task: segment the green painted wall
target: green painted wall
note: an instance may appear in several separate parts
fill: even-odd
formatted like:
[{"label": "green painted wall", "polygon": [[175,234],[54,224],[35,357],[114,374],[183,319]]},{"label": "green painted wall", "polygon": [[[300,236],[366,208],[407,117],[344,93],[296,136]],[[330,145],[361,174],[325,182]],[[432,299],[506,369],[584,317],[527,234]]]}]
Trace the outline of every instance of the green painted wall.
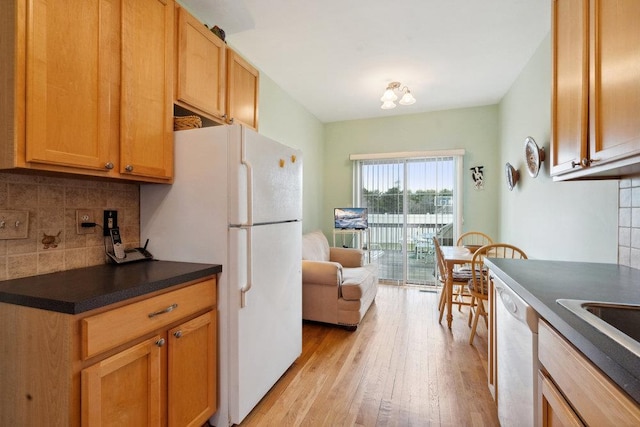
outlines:
[{"label": "green painted wall", "polygon": [[[549,175],[549,166],[551,71],[551,48],[550,37],[546,37],[499,105],[500,141],[500,165],[508,161],[520,170],[521,180],[513,191],[509,192],[505,185],[500,184],[500,239],[518,245],[532,258],[617,263],[618,181],[553,182]],[[524,141],[527,136],[533,137],[539,145],[546,147],[547,157],[537,178],[530,177],[526,169],[524,155]]]},{"label": "green painted wall", "polygon": [[260,76],[259,111],[259,133],[285,144],[303,150],[303,232],[313,231],[321,227],[323,219],[321,215],[323,208],[323,166],[324,128],[323,124],[292,98],[262,72]]},{"label": "green painted wall", "polygon": [[[349,154],[421,151],[464,148],[463,230],[482,230],[498,240],[512,243],[524,249],[531,258],[604,262],[617,262],[617,181],[553,182],[549,175],[549,158],[545,162],[538,177],[534,179],[527,174],[524,162],[524,139],[529,135],[549,151],[551,63],[550,38],[546,37],[509,91],[498,105],[323,124],[286,93],[263,73],[260,84],[260,133],[302,150],[304,154],[304,232],[320,228],[330,237],[333,224],[333,207],[352,205],[352,186],[353,168]],[[520,182],[512,192],[506,188],[504,166],[507,161],[521,172]],[[481,191],[474,190],[469,167],[484,165],[485,189]]]},{"label": "green painted wall", "polygon": [[[498,106],[480,107],[371,119],[329,123],[325,125],[325,148],[323,230],[329,235],[333,227],[333,208],[339,206],[351,206],[353,198],[352,180],[353,168],[349,154],[384,153],[456,149],[465,149],[464,164],[463,217],[464,221],[463,230],[481,230],[493,236],[498,234],[499,190],[497,182],[501,180],[498,151],[499,144],[498,131]],[[484,165],[485,179],[485,190],[479,191],[474,189],[469,167]]]}]

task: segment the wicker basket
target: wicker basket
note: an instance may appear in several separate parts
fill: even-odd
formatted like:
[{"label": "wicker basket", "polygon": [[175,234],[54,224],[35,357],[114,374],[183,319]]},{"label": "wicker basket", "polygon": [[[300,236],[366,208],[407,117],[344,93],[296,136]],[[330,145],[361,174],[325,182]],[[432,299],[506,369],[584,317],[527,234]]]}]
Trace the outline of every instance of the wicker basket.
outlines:
[{"label": "wicker basket", "polygon": [[202,128],[202,121],[200,117],[196,115],[192,115],[188,116],[174,116],[174,131],[183,130],[198,128]]}]

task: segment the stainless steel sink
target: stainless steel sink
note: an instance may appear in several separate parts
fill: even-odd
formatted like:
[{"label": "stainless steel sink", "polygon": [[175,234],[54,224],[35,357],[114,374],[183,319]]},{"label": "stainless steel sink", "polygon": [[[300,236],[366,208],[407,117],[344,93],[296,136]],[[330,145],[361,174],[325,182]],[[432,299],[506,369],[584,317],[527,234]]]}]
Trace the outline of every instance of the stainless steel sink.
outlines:
[{"label": "stainless steel sink", "polygon": [[617,303],[591,301],[568,299],[558,299],[557,303],[564,307],[594,327],[632,352],[640,358],[640,305]]}]

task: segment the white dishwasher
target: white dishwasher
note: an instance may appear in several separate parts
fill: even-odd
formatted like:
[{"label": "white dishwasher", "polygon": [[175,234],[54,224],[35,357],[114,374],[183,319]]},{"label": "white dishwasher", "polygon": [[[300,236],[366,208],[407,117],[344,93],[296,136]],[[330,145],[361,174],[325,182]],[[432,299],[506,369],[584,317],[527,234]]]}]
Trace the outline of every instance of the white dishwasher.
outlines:
[{"label": "white dishwasher", "polygon": [[496,309],[495,313],[497,374],[496,395],[498,407],[498,415],[502,427],[521,427],[537,425],[537,402],[538,340],[537,326],[538,318],[537,313],[511,289],[498,278],[494,278],[494,285],[496,293]]}]

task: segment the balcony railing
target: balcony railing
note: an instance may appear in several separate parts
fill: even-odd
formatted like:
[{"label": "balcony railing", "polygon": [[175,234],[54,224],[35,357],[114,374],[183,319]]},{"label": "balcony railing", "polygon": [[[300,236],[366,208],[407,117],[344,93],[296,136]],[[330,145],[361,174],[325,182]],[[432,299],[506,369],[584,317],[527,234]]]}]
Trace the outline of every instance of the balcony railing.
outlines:
[{"label": "balcony railing", "polygon": [[403,226],[400,216],[375,214],[369,216],[369,224],[371,240],[370,246],[373,260],[379,264],[380,279],[397,282],[403,282],[404,262],[406,256],[407,268],[406,284],[433,284],[435,264],[433,242],[432,237],[437,235],[442,245],[454,245],[453,238],[452,215],[407,215],[407,224]]}]

